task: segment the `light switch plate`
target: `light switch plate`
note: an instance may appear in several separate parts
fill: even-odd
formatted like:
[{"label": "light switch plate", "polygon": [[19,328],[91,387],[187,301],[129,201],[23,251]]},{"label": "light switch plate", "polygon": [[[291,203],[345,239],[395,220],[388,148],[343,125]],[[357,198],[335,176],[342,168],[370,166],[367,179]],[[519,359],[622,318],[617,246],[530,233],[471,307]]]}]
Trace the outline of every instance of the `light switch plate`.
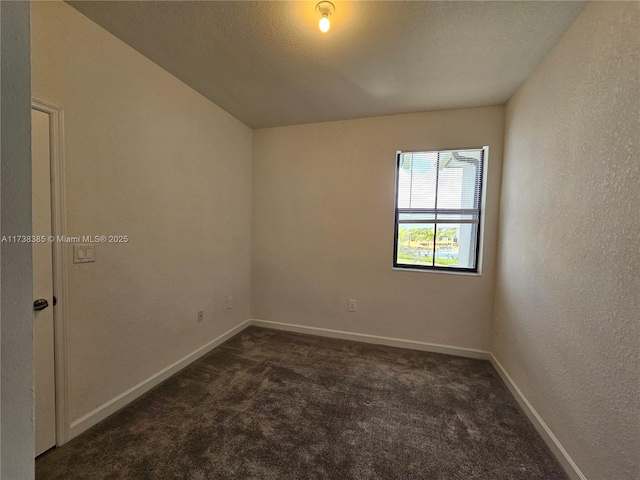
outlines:
[{"label": "light switch plate", "polygon": [[351,312],[356,312],[357,310],[357,301],[354,299],[349,299],[348,302],[348,311]]},{"label": "light switch plate", "polygon": [[73,263],[91,263],[95,262],[95,244],[73,244]]}]

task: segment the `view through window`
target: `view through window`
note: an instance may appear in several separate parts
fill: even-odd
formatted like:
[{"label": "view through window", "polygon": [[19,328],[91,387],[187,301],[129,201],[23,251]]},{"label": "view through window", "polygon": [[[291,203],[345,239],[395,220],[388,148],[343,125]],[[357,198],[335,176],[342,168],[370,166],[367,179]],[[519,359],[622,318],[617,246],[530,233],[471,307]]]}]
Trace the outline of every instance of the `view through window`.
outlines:
[{"label": "view through window", "polygon": [[394,266],[405,268],[458,270],[477,272],[482,190],[483,165],[485,149],[469,149],[416,152],[399,152],[397,160],[394,259]]}]

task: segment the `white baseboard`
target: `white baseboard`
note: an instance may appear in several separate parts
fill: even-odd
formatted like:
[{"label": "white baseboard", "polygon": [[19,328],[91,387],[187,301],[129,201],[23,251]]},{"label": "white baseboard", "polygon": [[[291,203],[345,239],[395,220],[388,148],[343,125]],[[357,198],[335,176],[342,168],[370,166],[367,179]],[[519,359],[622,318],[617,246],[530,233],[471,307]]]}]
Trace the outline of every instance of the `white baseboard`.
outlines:
[{"label": "white baseboard", "polygon": [[423,351],[446,354],[470,358],[490,360],[490,352],[483,350],[460,347],[438,344],[402,339],[345,331],[314,327],[255,319],[251,319],[250,323],[255,326],[273,329],[314,335],[355,341]]},{"label": "white baseboard", "polygon": [[491,352],[490,357],[490,361],[505,383],[521,407],[540,435],[564,469],[571,480],[587,480],[584,475],[555,436],[551,430],[528,400],[512,378],[495,356]]},{"label": "white baseboard", "polygon": [[80,434],[122,408],[168,378],[176,373],[224,342],[231,337],[242,331],[251,324],[250,320],[247,320],[226,332],[213,340],[143,381],[102,405],[80,418],[71,423],[69,439],[73,438]]}]

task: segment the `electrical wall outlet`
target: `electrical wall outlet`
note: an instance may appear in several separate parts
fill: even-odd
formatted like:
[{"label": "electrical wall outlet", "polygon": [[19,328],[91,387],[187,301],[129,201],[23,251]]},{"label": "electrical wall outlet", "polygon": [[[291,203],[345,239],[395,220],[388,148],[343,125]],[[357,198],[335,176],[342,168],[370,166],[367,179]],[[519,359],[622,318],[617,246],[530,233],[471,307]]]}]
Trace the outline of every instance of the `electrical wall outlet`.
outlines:
[{"label": "electrical wall outlet", "polygon": [[198,310],[197,321],[198,322],[202,322],[204,319],[204,310],[200,309],[202,310]]},{"label": "electrical wall outlet", "polygon": [[232,309],[233,307],[233,296],[228,296],[227,299],[227,309]]},{"label": "electrical wall outlet", "polygon": [[348,304],[348,311],[351,312],[356,312],[357,310],[357,301],[354,299],[349,299]]}]

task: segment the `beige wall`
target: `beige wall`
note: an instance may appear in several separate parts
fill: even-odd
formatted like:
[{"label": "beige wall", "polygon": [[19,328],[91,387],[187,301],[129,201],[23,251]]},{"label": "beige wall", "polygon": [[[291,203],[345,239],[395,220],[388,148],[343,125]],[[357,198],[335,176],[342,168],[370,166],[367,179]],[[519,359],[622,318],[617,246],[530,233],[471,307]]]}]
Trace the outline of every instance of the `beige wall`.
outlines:
[{"label": "beige wall", "polygon": [[[74,421],[249,318],[251,183],[252,133],[250,129],[69,6],[61,2],[33,4],[33,95],[64,108],[68,235],[129,235],[127,244],[101,244],[97,246],[95,264],[68,264],[69,300],[68,336],[70,419]],[[226,310],[226,296],[234,295],[234,309]],[[205,321],[197,323],[197,309],[205,309]]]},{"label": "beige wall", "polygon": [[510,101],[507,109],[496,303],[499,330],[491,348],[589,480],[637,479],[640,454],[638,335],[640,304],[640,247],[639,108],[639,3],[591,3],[551,54]]},{"label": "beige wall", "polygon": [[[33,423],[32,298],[31,245],[26,243],[2,243],[0,247],[1,261],[0,303],[1,307],[0,324],[1,353],[0,366],[0,479],[29,479],[34,477],[33,454],[34,450]],[[1,221],[0,236],[31,235],[30,88],[29,39],[30,26],[29,22],[30,6],[28,2],[4,2],[0,2],[1,57],[1,141],[0,164],[1,193],[0,206]]]},{"label": "beige wall", "polygon": [[[491,107],[382,117],[256,130],[254,134],[252,261],[252,318],[488,350],[493,305],[494,267],[503,135],[503,107]],[[473,276],[392,270],[394,201],[396,150],[407,150],[468,147],[489,145],[488,182],[483,268],[482,276]],[[358,311],[352,314],[347,311],[348,298],[357,299]]]},{"label": "beige wall", "polygon": [[[68,222],[69,235],[124,234],[132,239],[125,245],[98,245],[96,264],[68,265],[70,284],[68,330],[71,421],[76,420],[251,316],[258,319],[480,349],[491,348],[589,479],[632,478],[638,451],[638,321],[640,281],[638,253],[638,103],[638,3],[592,3],[554,51],[508,104],[506,122],[504,107],[452,110],[257,130],[252,131],[64,3],[33,3],[33,95],[65,109]],[[395,151],[480,146],[489,144],[482,276],[392,270]],[[506,148],[497,283],[495,266],[504,132]],[[498,334],[491,341],[495,287]],[[4,349],[5,250],[3,245],[3,345]],[[347,312],[347,299],[358,299],[358,312]],[[205,309],[205,322],[196,324],[196,311]],[[234,295],[234,310],[226,310],[226,296]]]}]

